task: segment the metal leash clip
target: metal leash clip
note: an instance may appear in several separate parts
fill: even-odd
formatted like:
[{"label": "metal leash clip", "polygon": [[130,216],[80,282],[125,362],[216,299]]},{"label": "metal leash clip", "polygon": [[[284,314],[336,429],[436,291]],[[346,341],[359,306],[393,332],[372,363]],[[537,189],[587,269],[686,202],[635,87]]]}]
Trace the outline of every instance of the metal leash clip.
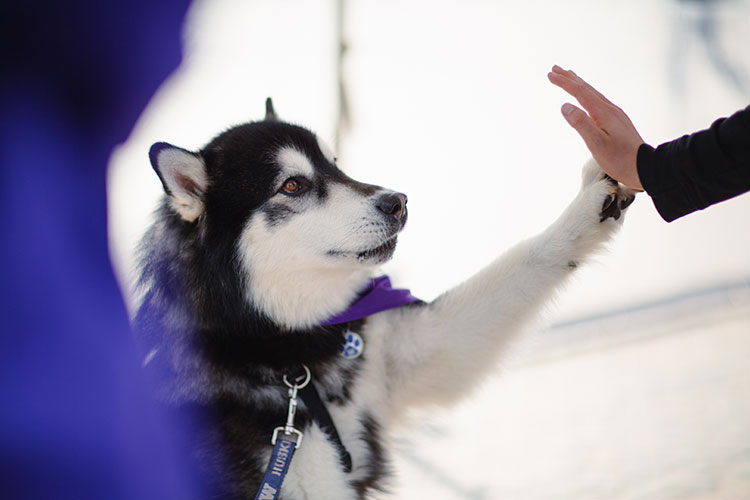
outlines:
[{"label": "metal leash clip", "polygon": [[283,377],[283,381],[289,388],[288,394],[290,399],[286,424],[285,426],[276,427],[273,432],[271,443],[274,447],[281,431],[287,436],[296,435],[295,449],[301,445],[303,433],[294,427],[294,421],[297,405],[297,396],[298,390],[307,386],[311,379],[311,373],[307,366],[302,365],[305,371],[305,379],[300,383],[290,383],[285,374]]}]

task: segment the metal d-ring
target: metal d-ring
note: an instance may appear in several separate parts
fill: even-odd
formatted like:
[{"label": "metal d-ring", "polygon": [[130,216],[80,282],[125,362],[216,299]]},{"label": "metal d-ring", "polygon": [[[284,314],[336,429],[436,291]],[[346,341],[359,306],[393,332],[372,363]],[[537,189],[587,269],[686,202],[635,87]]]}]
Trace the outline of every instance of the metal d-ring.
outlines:
[{"label": "metal d-ring", "polygon": [[297,435],[295,447],[299,447],[302,441],[303,433],[294,427],[294,422],[297,406],[297,396],[298,390],[307,386],[311,379],[311,375],[310,371],[306,365],[302,365],[305,371],[305,378],[303,382],[299,384],[291,384],[284,373],[283,377],[283,381],[289,388],[288,394],[289,396],[289,402],[287,418],[285,426],[275,428],[272,437],[272,445],[275,446],[279,433],[283,431],[286,436]]},{"label": "metal d-ring", "polygon": [[300,384],[293,384],[288,381],[286,373],[283,376],[283,382],[291,389],[301,389],[307,386],[311,379],[311,373],[308,367],[303,364],[302,366],[305,371],[305,377],[304,381]]}]

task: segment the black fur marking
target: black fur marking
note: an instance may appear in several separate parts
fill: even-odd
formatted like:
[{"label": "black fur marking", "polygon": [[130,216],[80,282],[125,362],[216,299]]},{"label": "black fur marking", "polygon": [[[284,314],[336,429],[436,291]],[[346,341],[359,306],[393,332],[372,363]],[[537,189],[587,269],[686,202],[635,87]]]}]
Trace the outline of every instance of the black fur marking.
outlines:
[{"label": "black fur marking", "polygon": [[326,199],[328,195],[328,187],[327,183],[323,182],[318,182],[317,185],[317,193],[318,199],[322,201]]},{"label": "black fur marking", "polygon": [[[362,425],[362,431],[359,436],[365,443],[369,452],[369,459],[366,464],[361,465],[366,469],[366,473],[363,479],[352,482],[359,498],[363,500],[367,498],[369,490],[377,490],[387,492],[382,481],[391,472],[389,463],[384,449],[382,443],[381,428],[377,421],[368,413],[364,412],[360,418]],[[359,465],[354,464],[356,468]]]},{"label": "black fur marking", "polygon": [[269,202],[262,210],[266,216],[267,226],[274,227],[281,225],[293,215],[297,213],[295,210],[285,205],[278,203],[273,203]]}]

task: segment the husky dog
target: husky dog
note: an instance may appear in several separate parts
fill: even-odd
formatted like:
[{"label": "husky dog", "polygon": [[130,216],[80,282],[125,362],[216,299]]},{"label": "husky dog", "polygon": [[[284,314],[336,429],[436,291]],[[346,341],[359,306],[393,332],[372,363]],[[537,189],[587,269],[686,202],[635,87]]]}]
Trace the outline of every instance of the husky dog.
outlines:
[{"label": "husky dog", "polygon": [[[143,239],[140,282],[145,297],[133,323],[148,353],[144,366],[158,375],[160,397],[174,408],[201,408],[209,421],[192,440],[203,471],[215,487],[219,498],[254,499],[271,458],[273,429],[286,423],[291,397],[283,379],[306,368],[330,419],[328,426],[315,417],[314,405],[300,400],[293,426],[304,434],[281,488],[279,499],[362,499],[385,487],[389,472],[386,433],[409,408],[433,404],[447,405],[465,396],[493,367],[527,323],[534,318],[563,282],[616,232],[623,219],[619,217],[635,196],[605,175],[592,160],[584,167],[581,191],[556,222],[539,235],[517,245],[473,277],[429,303],[416,301],[341,324],[326,321],[347,308],[370,282],[373,269],[391,258],[407,218],[406,195],[353,180],[341,171],[331,150],[310,130],[278,120],[268,100],[266,119],[230,128],[195,153],[161,142],[153,146],[149,156],[166,192],[155,222]],[[342,357],[342,347],[352,331],[365,346],[359,357]]]}]

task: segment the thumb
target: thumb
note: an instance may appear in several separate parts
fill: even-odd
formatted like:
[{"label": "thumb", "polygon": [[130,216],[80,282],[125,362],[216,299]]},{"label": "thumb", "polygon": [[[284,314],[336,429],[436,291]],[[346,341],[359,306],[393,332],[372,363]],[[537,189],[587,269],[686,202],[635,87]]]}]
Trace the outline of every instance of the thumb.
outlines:
[{"label": "thumb", "polygon": [[606,135],[593,121],[588,114],[570,103],[564,103],[561,109],[563,115],[566,120],[578,133],[582,138],[588,148],[593,154],[600,149],[603,144]]}]

